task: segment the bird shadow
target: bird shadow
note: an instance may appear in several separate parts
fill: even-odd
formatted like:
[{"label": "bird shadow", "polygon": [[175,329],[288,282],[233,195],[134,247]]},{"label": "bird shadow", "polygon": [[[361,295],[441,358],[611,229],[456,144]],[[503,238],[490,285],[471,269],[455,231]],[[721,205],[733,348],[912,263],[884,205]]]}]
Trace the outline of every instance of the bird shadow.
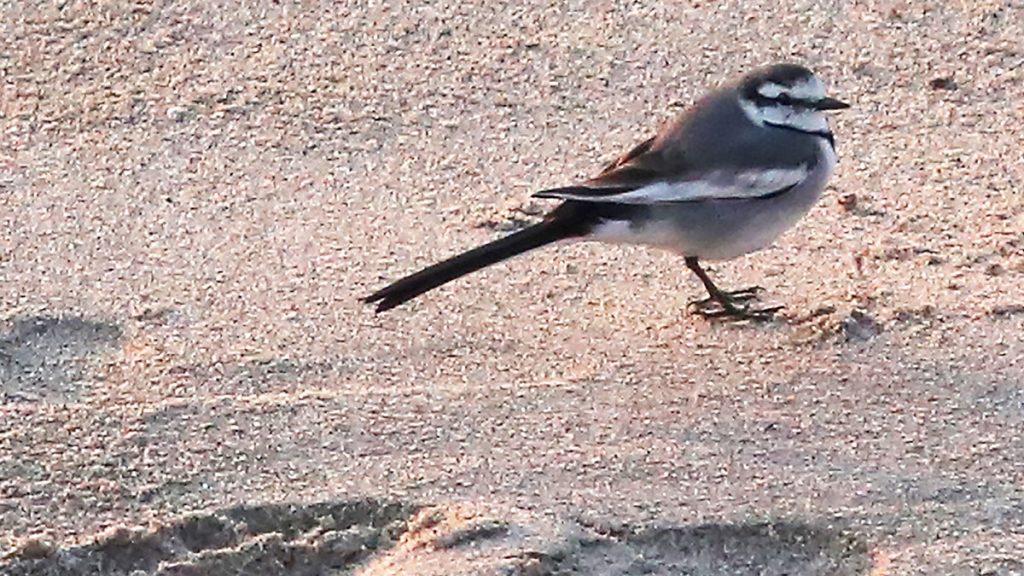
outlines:
[{"label": "bird shadow", "polygon": [[73,401],[81,392],[81,384],[88,377],[89,361],[99,354],[114,348],[123,338],[123,329],[117,324],[70,315],[56,316],[36,315],[11,320],[8,332],[0,337],[0,399],[8,401]]}]

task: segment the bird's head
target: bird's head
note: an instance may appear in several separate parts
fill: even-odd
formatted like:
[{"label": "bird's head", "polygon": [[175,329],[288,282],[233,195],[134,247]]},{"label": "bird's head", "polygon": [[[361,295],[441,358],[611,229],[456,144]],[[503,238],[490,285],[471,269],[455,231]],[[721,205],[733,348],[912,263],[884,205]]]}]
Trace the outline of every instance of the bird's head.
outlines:
[{"label": "bird's head", "polygon": [[741,107],[751,120],[760,125],[769,125],[785,127],[811,133],[829,133],[828,121],[823,113],[848,108],[848,104],[827,95],[823,82],[807,68],[799,65],[785,63],[768,66],[751,72],[740,81],[738,93]]}]

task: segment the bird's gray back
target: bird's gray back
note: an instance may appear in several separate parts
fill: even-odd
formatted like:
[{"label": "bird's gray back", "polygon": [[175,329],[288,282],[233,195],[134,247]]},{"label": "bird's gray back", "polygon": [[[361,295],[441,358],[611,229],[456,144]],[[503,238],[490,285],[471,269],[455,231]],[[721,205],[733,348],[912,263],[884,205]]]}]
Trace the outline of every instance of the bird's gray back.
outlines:
[{"label": "bird's gray back", "polygon": [[761,168],[786,168],[814,162],[818,157],[820,137],[789,130],[755,124],[740,107],[736,88],[726,88],[706,96],[659,133],[652,147],[666,167],[671,166],[675,169],[669,172],[696,173],[719,170],[732,171],[755,170]]}]

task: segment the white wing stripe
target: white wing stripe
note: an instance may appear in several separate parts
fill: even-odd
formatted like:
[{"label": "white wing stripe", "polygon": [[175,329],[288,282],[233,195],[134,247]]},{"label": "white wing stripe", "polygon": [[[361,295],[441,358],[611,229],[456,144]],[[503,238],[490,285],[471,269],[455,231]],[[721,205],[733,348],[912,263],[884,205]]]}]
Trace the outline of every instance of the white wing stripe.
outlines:
[{"label": "white wing stripe", "polygon": [[807,177],[809,170],[805,165],[796,168],[782,169],[754,170],[736,173],[715,172],[700,180],[669,182],[660,182],[627,192],[604,196],[592,196],[569,194],[558,195],[559,198],[570,200],[632,204],[638,205],[692,201],[711,199],[752,199],[771,194],[800,183]]}]

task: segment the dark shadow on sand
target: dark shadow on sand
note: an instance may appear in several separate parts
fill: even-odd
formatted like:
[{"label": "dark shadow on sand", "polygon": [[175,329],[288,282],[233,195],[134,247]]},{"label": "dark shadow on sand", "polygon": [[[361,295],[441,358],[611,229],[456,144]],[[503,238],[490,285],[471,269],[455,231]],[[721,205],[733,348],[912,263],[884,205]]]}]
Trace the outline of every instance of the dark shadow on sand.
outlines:
[{"label": "dark shadow on sand", "polygon": [[122,328],[116,324],[68,315],[64,316],[32,316],[13,320],[7,334],[0,337],[0,401],[73,401],[81,391],[80,383],[87,377],[89,359],[116,346],[123,336]]}]

